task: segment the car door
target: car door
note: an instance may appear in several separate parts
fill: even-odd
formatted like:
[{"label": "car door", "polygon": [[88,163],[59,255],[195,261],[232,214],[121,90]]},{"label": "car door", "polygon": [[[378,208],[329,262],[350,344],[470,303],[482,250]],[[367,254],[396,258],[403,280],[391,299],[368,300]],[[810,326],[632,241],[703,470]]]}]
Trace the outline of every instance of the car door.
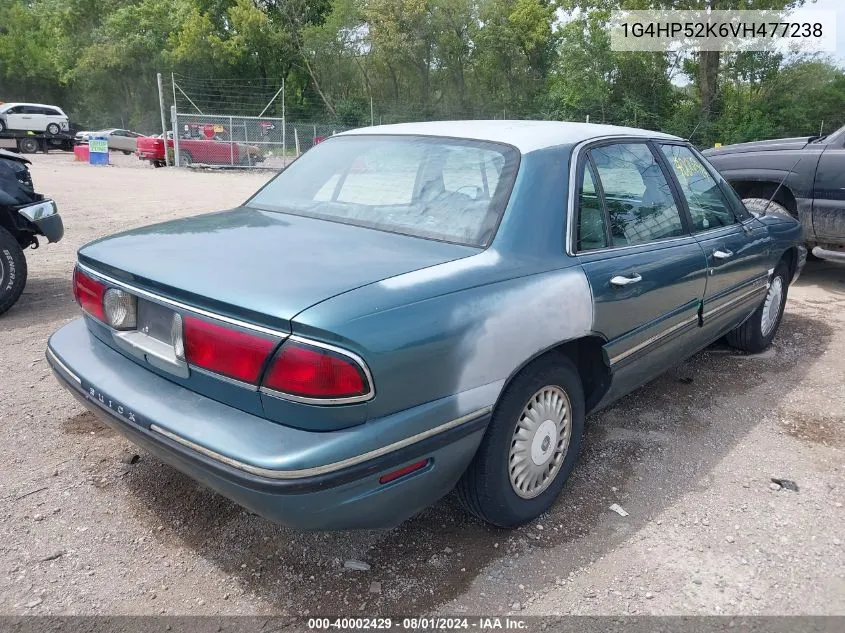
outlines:
[{"label": "car door", "polygon": [[691,232],[703,249],[707,260],[707,280],[702,313],[702,327],[699,335],[703,344],[715,339],[734,327],[752,312],[764,297],[770,272],[768,271],[771,243],[769,232],[763,224],[729,199],[726,194],[727,183],[720,182],[721,176],[688,145],[661,141],[659,148],[675,179],[690,219]]},{"label": "car door", "polygon": [[812,228],[818,242],[845,245],[845,148],[842,135],[837,134],[825,148],[821,156],[816,170],[813,191]]},{"label": "car door", "polygon": [[125,151],[127,150],[126,143],[127,139],[125,130],[111,130],[108,136],[108,143],[109,149]]},{"label": "car door", "polygon": [[24,118],[24,106],[16,106],[7,110],[5,119],[6,121],[6,127],[11,130],[22,130],[26,129],[29,122],[29,118]]},{"label": "car door", "polygon": [[32,131],[40,131],[42,132],[46,130],[47,120],[44,109],[38,106],[31,105],[27,105],[23,107],[22,119],[25,121],[25,127],[24,129]]},{"label": "car door", "polygon": [[594,301],[594,330],[606,339],[605,354],[614,377],[606,402],[649,380],[695,350],[690,344],[699,320],[699,309],[705,290],[706,259],[698,242],[690,235],[670,180],[649,144],[641,140],[604,142],[587,148],[580,157],[576,178],[576,227],[573,247],[589,281]]}]

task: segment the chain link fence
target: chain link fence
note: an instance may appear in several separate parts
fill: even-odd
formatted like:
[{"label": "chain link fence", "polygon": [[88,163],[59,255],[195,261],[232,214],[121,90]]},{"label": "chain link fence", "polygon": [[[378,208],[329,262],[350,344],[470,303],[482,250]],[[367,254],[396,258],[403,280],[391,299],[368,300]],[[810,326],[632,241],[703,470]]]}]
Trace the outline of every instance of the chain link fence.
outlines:
[{"label": "chain link fence", "polygon": [[299,155],[324,139],[348,128],[330,124],[300,123],[287,121],[283,118],[193,114],[174,111],[172,118],[173,130],[170,145],[171,163],[177,166],[199,165],[222,168],[260,168],[277,170],[283,168]]}]

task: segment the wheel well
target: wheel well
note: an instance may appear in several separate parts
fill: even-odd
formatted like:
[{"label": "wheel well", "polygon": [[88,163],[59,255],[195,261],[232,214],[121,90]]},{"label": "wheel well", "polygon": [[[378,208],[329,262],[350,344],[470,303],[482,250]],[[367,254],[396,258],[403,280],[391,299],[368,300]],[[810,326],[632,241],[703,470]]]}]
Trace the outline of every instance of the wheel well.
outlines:
[{"label": "wheel well", "polygon": [[527,366],[550,355],[565,355],[576,367],[579,372],[584,390],[585,402],[587,412],[591,411],[597,405],[609,388],[611,376],[610,370],[604,359],[603,346],[606,341],[598,336],[592,335],[559,344],[539,354],[528,361],[510,376],[503,389]]},{"label": "wheel well", "polygon": [[731,181],[730,183],[734,188],[741,198],[753,198],[772,199],[779,204],[788,210],[790,214],[797,218],[798,214],[797,203],[794,195],[790,189],[785,185],[778,186],[780,182],[740,181]]}]

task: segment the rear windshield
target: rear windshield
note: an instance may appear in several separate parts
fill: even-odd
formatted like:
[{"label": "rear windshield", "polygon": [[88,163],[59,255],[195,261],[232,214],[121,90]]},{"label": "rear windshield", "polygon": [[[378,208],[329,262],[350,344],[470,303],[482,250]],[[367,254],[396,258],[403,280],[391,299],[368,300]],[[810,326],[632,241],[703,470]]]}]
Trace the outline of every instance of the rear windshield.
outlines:
[{"label": "rear windshield", "polygon": [[434,137],[357,135],[334,137],[315,146],[278,175],[247,202],[246,206],[312,217],[425,238],[483,247],[491,241],[509,196],[519,163],[519,154],[514,148],[496,143]]}]

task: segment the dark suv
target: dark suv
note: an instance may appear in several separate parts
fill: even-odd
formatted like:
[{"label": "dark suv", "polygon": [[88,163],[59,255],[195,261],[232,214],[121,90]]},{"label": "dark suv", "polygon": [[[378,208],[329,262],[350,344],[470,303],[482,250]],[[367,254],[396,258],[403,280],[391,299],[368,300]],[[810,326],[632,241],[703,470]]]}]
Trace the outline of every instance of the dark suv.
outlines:
[{"label": "dark suv", "polygon": [[38,248],[38,235],[48,238],[48,242],[57,242],[63,237],[64,229],[55,202],[35,192],[28,168],[29,160],[15,153],[0,150],[0,314],[6,312],[19,298],[25,286],[27,275],[27,265],[23,250],[28,247]]}]

